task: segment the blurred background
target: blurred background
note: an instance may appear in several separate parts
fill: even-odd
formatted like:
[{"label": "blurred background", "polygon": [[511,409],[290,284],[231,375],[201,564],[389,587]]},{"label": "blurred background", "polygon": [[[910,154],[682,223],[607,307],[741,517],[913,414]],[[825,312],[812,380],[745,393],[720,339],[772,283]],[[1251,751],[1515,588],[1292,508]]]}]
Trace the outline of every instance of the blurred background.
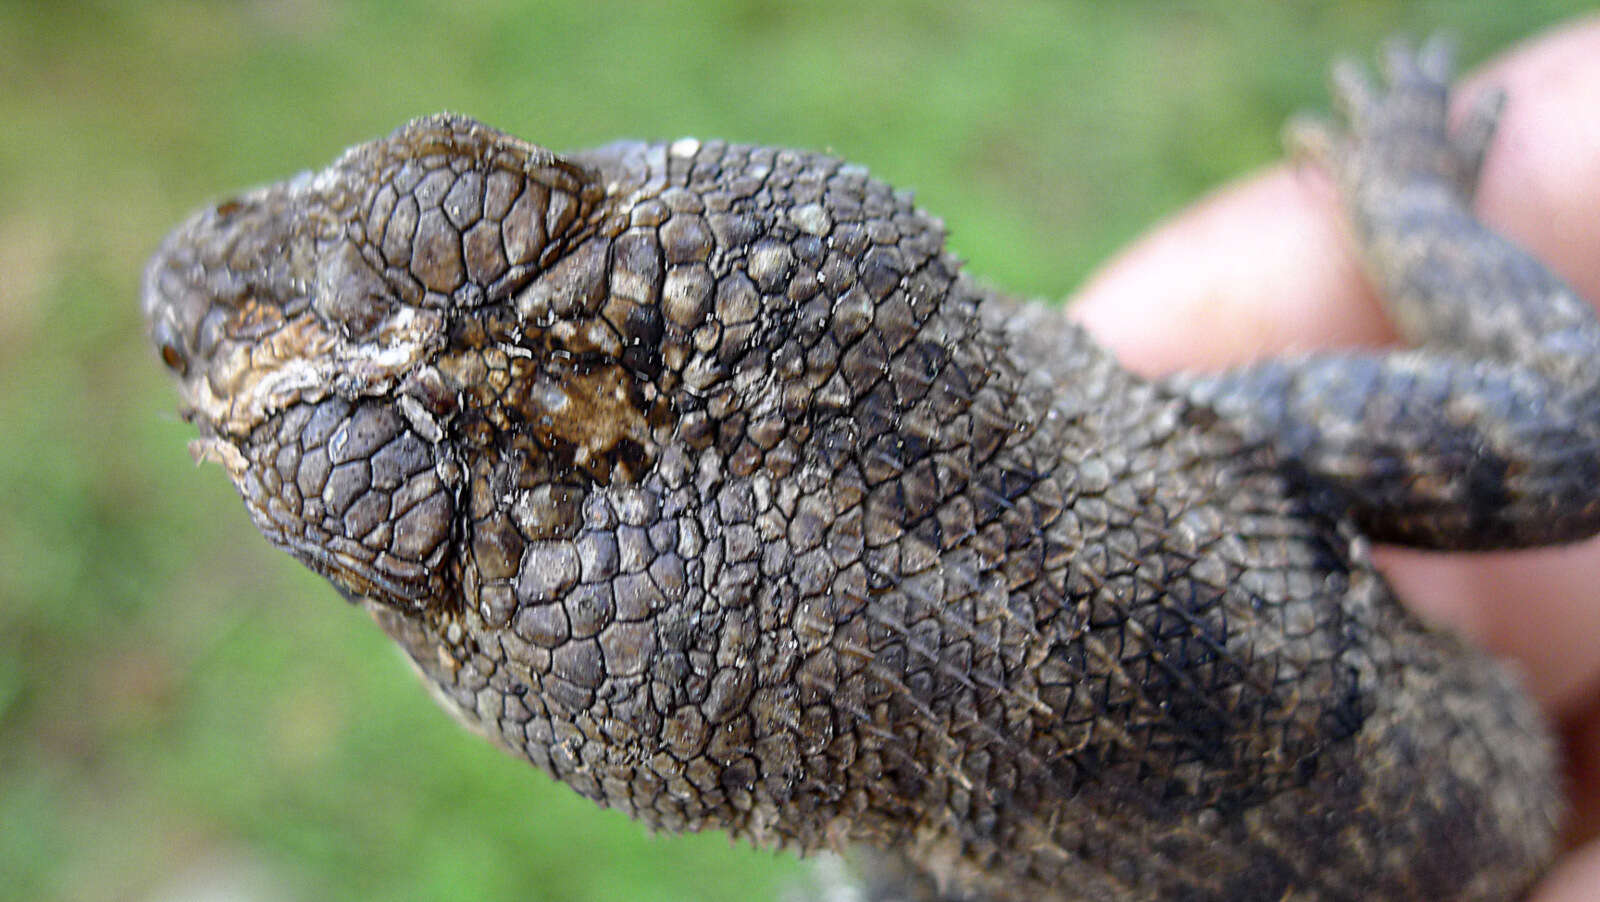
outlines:
[{"label": "blurred background", "polygon": [[1334,53],[1366,53],[1391,32],[1452,28],[1469,63],[1591,7],[1591,3],[1244,2],[700,3],[322,2],[0,2],[0,898],[59,900],[322,900],[327,899],[766,900],[804,867],[791,857],[731,845],[722,836],[658,837],[587,802],[458,728],[422,691],[400,656],[356,608],[256,535],[222,473],[190,463],[172,389],[142,335],[136,301],[142,261],[185,212],[224,193],[328,163],[346,145],[378,136],[417,113],[456,109],[558,150],[628,138],[717,137],[829,150],[867,165],[947,220],[953,245],[980,275],[1025,294],[1061,299],[1117,247],[1210,188],[1277,159],[1279,123],[1294,109],[1323,106],[1322,71]]}]

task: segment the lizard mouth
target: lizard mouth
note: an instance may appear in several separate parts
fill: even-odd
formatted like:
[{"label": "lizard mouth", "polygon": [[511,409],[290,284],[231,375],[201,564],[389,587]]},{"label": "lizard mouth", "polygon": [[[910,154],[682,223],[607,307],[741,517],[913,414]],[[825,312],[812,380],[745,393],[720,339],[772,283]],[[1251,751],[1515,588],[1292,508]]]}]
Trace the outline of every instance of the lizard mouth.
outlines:
[{"label": "lizard mouth", "polygon": [[432,594],[430,586],[426,582],[408,581],[392,578],[377,566],[346,555],[337,554],[328,550],[315,541],[284,535],[276,539],[269,535],[269,540],[293,555],[311,569],[326,578],[349,599],[380,599],[391,606],[423,608]]}]

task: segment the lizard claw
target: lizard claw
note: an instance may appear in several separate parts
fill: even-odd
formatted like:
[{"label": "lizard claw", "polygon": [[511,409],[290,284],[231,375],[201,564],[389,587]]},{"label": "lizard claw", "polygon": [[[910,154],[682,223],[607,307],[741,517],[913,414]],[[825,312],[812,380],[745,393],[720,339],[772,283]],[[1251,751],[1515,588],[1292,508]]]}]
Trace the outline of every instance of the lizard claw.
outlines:
[{"label": "lizard claw", "polygon": [[1380,100],[1379,92],[1372,83],[1368,70],[1363,64],[1349,57],[1341,57],[1335,61],[1331,67],[1329,76],[1331,97],[1337,114],[1359,128],[1369,121]]},{"label": "lizard claw", "polygon": [[1313,114],[1301,113],[1290,118],[1284,126],[1282,141],[1295,165],[1310,165],[1330,173],[1337,171],[1340,144],[1342,140],[1333,122],[1324,117]]},{"label": "lizard claw", "polygon": [[1480,91],[1470,101],[1465,115],[1453,130],[1452,139],[1462,170],[1462,189],[1470,194],[1477,184],[1485,155],[1493,137],[1507,98],[1505,89],[1495,86]]}]

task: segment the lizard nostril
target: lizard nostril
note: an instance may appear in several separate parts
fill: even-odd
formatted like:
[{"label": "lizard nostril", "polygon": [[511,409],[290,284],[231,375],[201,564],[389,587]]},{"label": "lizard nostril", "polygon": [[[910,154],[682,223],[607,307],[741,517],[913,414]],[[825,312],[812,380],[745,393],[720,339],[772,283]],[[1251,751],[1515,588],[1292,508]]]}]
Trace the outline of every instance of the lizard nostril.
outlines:
[{"label": "lizard nostril", "polygon": [[184,352],[180,338],[169,322],[161,321],[154,327],[152,336],[164,364],[180,376],[186,376],[189,364],[188,355]]},{"label": "lizard nostril", "polygon": [[182,375],[186,375],[187,361],[182,354],[174,345],[168,343],[161,346],[160,351],[163,362],[170,368]]}]

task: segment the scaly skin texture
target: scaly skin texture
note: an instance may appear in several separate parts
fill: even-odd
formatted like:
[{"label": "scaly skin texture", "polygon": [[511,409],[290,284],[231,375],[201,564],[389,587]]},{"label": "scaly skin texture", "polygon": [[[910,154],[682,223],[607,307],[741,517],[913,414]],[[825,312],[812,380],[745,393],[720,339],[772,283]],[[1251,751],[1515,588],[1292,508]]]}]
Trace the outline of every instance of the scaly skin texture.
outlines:
[{"label": "scaly skin texture", "polygon": [[1349,132],[1308,125],[1299,142],[1339,178],[1356,233],[1414,351],[1326,355],[1153,385],[1126,373],[1053,310],[1021,305],[963,276],[937,221],[859,168],[807,152],[706,142],[626,143],[561,157],[460,116],[430,116],[343,155],[332,167],[205,209],[169,237],[148,271],[143,305],[161,356],[178,375],[199,453],[228,470],[260,530],[371,612],[464,722],[595,800],[668,830],[724,829],[757,842],[809,849],[863,847],[876,894],[925,898],[1137,900],[1512,899],[1551,854],[1560,805],[1545,728],[1505,673],[1480,653],[1410,620],[1370,564],[1367,537],[1452,549],[1572,540],[1599,528],[1596,392],[1600,326],[1587,306],[1526,255],[1477,224],[1467,206],[1493,120],[1488,108],[1453,137],[1444,131],[1446,55],[1394,49],[1384,90],[1345,68],[1338,80]]}]

